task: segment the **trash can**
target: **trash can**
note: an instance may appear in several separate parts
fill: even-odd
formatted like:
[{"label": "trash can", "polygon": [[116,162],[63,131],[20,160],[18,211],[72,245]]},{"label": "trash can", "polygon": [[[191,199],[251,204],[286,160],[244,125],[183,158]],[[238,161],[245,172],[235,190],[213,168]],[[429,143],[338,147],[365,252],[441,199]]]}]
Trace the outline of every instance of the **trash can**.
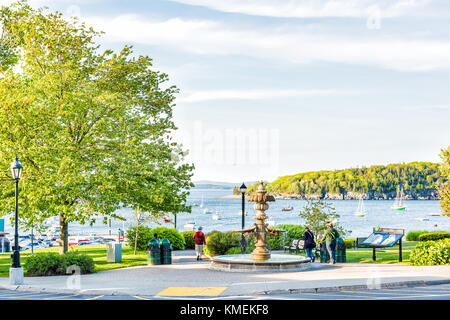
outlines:
[{"label": "trash can", "polygon": [[114,263],[123,261],[122,260],[122,245],[118,243],[110,242],[111,243],[106,243],[107,251],[107,262],[112,262]]},{"label": "trash can", "polygon": [[336,251],[336,262],[339,263],[345,263],[346,261],[346,246],[344,241],[342,238],[338,238],[337,240]]},{"label": "trash can", "polygon": [[159,241],[155,239],[151,239],[153,240],[150,240],[147,247],[148,263],[149,264],[156,265],[160,265],[161,263],[161,253],[160,248]]},{"label": "trash can", "polygon": [[0,252],[10,252],[10,241],[5,237],[0,237]]},{"label": "trash can", "polygon": [[329,253],[328,252],[326,248],[326,244],[323,242],[324,243],[320,243],[320,263],[327,263],[330,259]]},{"label": "trash can", "polygon": [[164,238],[165,239],[162,239],[160,244],[161,256],[161,264],[172,264],[172,248],[169,240]]}]

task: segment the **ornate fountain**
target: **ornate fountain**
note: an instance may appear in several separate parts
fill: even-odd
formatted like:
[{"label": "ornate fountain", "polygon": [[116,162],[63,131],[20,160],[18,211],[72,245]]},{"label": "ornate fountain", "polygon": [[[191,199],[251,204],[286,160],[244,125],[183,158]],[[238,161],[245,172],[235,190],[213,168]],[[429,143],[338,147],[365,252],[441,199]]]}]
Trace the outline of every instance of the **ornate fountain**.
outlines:
[{"label": "ornate fountain", "polygon": [[269,207],[268,202],[275,202],[274,196],[267,194],[262,180],[256,191],[256,194],[250,195],[248,199],[249,202],[255,202],[254,208],[257,212],[255,217],[256,221],[253,227],[248,229],[235,231],[245,235],[243,236],[254,235],[256,239],[254,251],[250,254],[227,255],[212,257],[210,268],[215,270],[226,271],[236,271],[240,272],[251,271],[272,271],[295,270],[302,270],[310,268],[310,259],[302,256],[283,254],[278,254],[272,255],[267,248],[267,236],[276,236],[285,231],[269,227],[265,222],[267,218],[265,212]]},{"label": "ornate fountain", "polygon": [[258,222],[254,223],[254,227],[248,229],[237,231],[242,233],[246,236],[251,235],[255,235],[256,239],[255,246],[256,246],[255,250],[251,254],[252,260],[257,261],[265,261],[270,259],[271,255],[267,248],[267,235],[274,236],[278,236],[282,232],[286,232],[283,230],[278,230],[273,228],[269,228],[265,221],[267,218],[265,211],[268,210],[269,206],[266,202],[274,202],[275,200],[274,196],[270,195],[267,195],[267,191],[265,190],[263,182],[260,182],[255,194],[249,196],[248,201],[251,202],[255,202],[254,207],[258,214],[254,218]]}]

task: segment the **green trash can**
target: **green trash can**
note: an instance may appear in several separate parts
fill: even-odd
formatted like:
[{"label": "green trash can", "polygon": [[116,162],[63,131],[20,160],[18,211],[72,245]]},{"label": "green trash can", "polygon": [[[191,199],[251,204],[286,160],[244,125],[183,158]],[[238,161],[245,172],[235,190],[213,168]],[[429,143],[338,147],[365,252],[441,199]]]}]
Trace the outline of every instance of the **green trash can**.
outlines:
[{"label": "green trash can", "polygon": [[151,239],[153,240],[150,240],[147,247],[148,263],[148,264],[155,265],[160,265],[161,263],[161,254],[159,241],[155,239]]},{"label": "green trash can", "polygon": [[325,242],[321,243],[320,244],[320,263],[327,263],[330,259],[328,251],[327,251]]},{"label": "green trash can", "polygon": [[338,238],[337,240],[336,251],[336,262],[339,263],[345,263],[346,261],[346,248],[344,240],[342,238]]},{"label": "green trash can", "polygon": [[164,238],[164,239],[161,240],[160,244],[161,260],[161,264],[172,264],[172,248],[169,240]]}]

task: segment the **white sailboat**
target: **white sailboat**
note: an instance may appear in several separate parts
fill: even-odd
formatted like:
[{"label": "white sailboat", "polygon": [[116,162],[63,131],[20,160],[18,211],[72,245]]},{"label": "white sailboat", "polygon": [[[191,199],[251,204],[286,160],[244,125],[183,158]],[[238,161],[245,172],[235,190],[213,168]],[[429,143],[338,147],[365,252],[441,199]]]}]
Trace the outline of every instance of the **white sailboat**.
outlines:
[{"label": "white sailboat", "polygon": [[202,194],[202,200],[200,206],[200,208],[203,208],[204,206],[204,198]]},{"label": "white sailboat", "polygon": [[398,186],[396,197],[394,203],[391,207],[391,209],[396,210],[404,211],[408,207],[402,202],[404,201],[404,197],[403,188],[399,188]]},{"label": "white sailboat", "polygon": [[220,220],[220,215],[218,211],[216,213],[212,215],[212,219],[215,220]]},{"label": "white sailboat", "polygon": [[204,215],[205,214],[212,214],[213,212],[206,208],[203,210]]},{"label": "white sailboat", "polygon": [[365,217],[367,213],[366,209],[365,209],[363,200],[362,197],[359,201],[357,210],[355,211],[355,215],[359,217]]},{"label": "white sailboat", "polygon": [[189,230],[193,230],[195,226],[195,222],[189,222],[184,225],[184,229]]}]

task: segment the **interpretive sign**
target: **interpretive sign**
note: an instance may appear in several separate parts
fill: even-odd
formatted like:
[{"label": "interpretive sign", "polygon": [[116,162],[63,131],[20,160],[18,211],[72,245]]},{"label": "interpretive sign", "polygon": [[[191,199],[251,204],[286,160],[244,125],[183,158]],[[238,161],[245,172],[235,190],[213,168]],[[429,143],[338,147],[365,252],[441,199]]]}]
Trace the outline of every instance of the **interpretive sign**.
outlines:
[{"label": "interpretive sign", "polygon": [[399,245],[399,261],[402,262],[402,238],[404,234],[404,229],[382,228],[374,228],[373,233],[364,240],[360,245],[365,245],[369,246],[373,248],[373,260],[376,261],[376,248],[390,247],[394,246],[398,241]]}]

